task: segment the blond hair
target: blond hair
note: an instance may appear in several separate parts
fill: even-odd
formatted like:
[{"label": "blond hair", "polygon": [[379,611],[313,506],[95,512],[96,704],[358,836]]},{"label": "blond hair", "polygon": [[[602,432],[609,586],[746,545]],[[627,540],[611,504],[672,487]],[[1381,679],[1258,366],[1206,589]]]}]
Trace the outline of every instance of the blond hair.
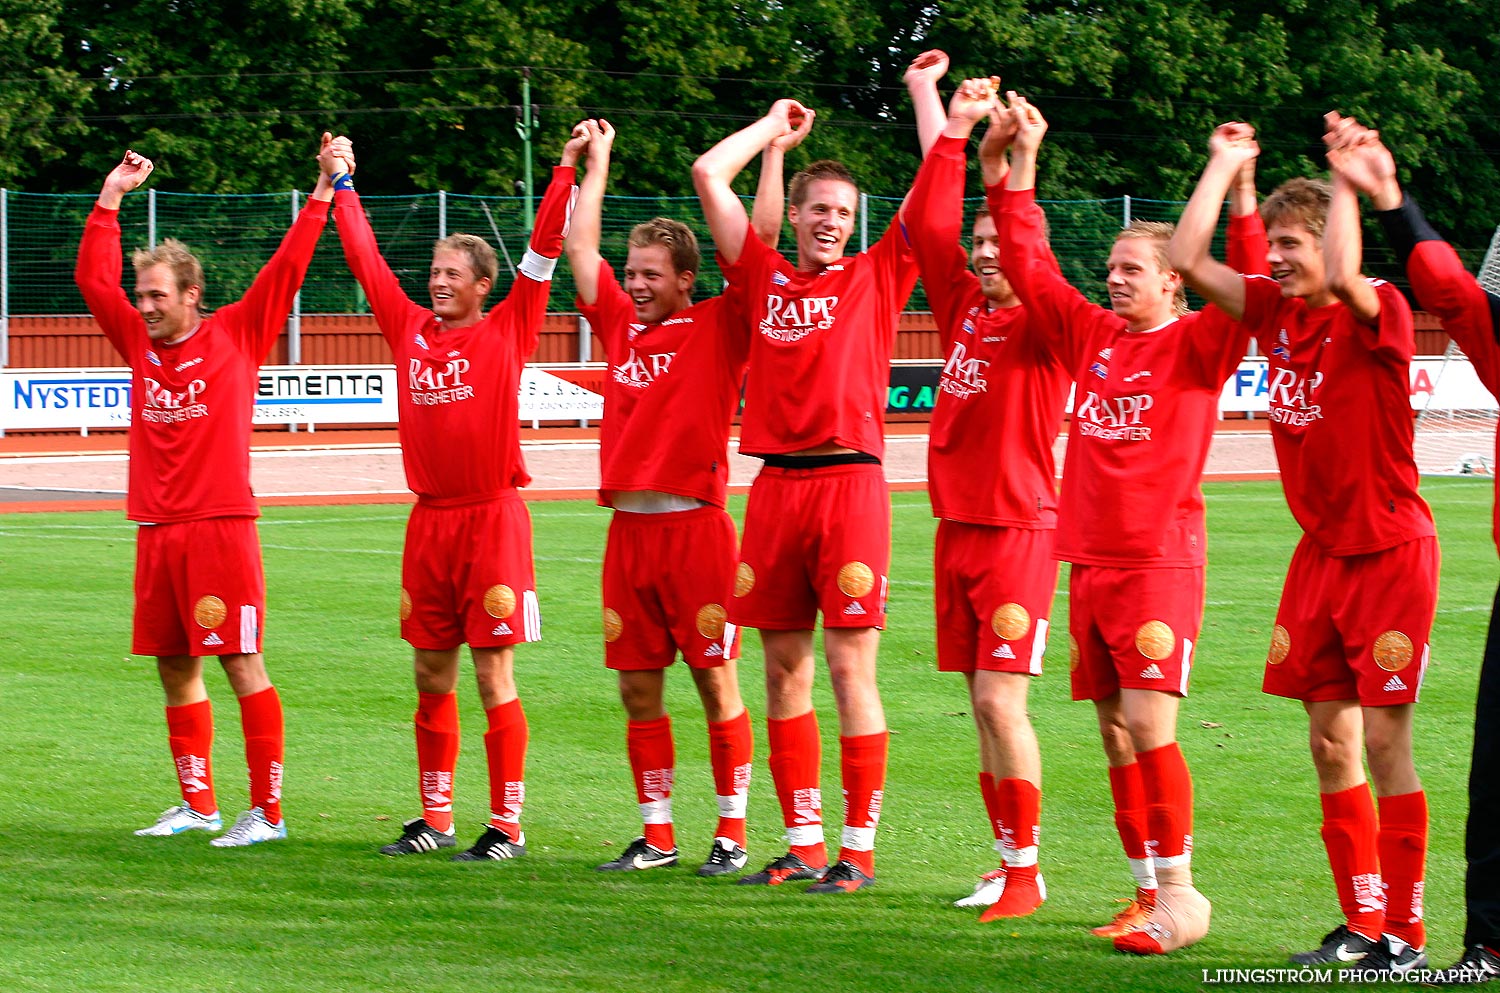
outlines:
[{"label": "blond hair", "polygon": [[791,205],[800,207],[807,197],[807,190],[811,183],[820,180],[844,181],[858,190],[858,186],[849,170],[840,162],[833,160],[817,160],[794,175],[789,184],[788,197]]},{"label": "blond hair", "polygon": [[1322,239],[1332,195],[1332,187],[1324,181],[1305,178],[1294,178],[1281,184],[1261,203],[1260,212],[1264,226],[1268,229],[1276,224],[1291,225],[1301,224],[1316,239]]},{"label": "blond hair", "polygon": [[173,238],[166,238],[153,248],[135,250],[132,254],[132,266],[138,277],[143,271],[158,265],[166,265],[172,274],[176,288],[180,294],[191,287],[203,288],[204,279],[203,269],[200,261],[183,243]]},{"label": "blond hair", "polygon": [[677,273],[690,272],[696,274],[701,264],[701,253],[696,236],[690,227],[680,221],[658,216],[648,221],[635,225],[628,236],[629,248],[642,248],[661,246],[667,250],[672,264]]}]

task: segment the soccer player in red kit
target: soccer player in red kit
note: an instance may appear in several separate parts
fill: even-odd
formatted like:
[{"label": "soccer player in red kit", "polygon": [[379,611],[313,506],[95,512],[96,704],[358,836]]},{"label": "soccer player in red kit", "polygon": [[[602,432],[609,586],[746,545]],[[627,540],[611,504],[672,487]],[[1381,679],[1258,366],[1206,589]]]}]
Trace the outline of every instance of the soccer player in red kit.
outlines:
[{"label": "soccer player in red kit", "polygon": [[458,861],[519,858],[527,849],[520,825],[528,728],[514,679],[514,645],[540,639],[540,619],[534,581],[529,514],[516,489],[529,483],[519,446],[518,390],[523,362],[537,345],[552,277],[575,194],[575,166],[588,140],[582,134],[568,140],[540,206],[527,252],[506,299],[486,314],[484,302],[498,274],[494,249],[476,236],[455,233],[436,242],[428,279],[431,310],[408,299],[380,251],[349,175],[355,166],[348,139],[337,139],[323,157],[339,160],[334,211],[347,262],[368,298],[382,333],[394,353],[399,379],[399,430],[408,485],[418,496],[407,527],[403,556],[400,616],[402,637],[413,646],[418,708],[414,717],[422,816],[406,823],[401,837],[380,850],[392,857],[454,847],[453,780],[460,740],[456,689],[460,644],[468,644],[488,725],[485,741],[490,781],[490,822],[473,846],[453,857]]},{"label": "soccer player in red kit", "polygon": [[[1414,337],[1410,308],[1394,285],[1360,276],[1361,239],[1356,190],[1332,154],[1333,185],[1299,178],[1283,184],[1260,205],[1269,243],[1269,276],[1243,275],[1210,258],[1209,243],[1229,178],[1257,151],[1247,125],[1228,124],[1213,132],[1208,165],[1180,222],[1171,257],[1193,287],[1253,332],[1267,356],[1271,428],[1288,505],[1304,532],[1289,566],[1266,666],[1264,691],[1301,700],[1309,717],[1311,749],[1324,811],[1322,832],[1345,920],[1316,949],[1291,956],[1297,965],[1361,961],[1366,968],[1403,972],[1425,966],[1422,896],[1428,809],[1412,757],[1412,711],[1426,667],[1438,587],[1439,551],[1430,510],[1419,495],[1408,388]],[[1378,819],[1361,756],[1361,739],[1379,800]]]},{"label": "soccer player in red kit", "polygon": [[[1438,316],[1443,326],[1468,356],[1481,382],[1493,393],[1500,394],[1500,297],[1483,289],[1464,268],[1456,252],[1427,221],[1415,201],[1402,193],[1392,156],[1377,133],[1337,114],[1328,114],[1325,138],[1340,174],[1371,200],[1389,243],[1405,267],[1412,289],[1423,308]],[[1469,783],[1469,805],[1465,841],[1467,868],[1465,882],[1466,921],[1463,956],[1443,973],[1446,982],[1468,984],[1500,979],[1500,789],[1493,771],[1500,763],[1500,622],[1500,599],[1497,595],[1479,675]],[[1500,503],[1495,502],[1492,533],[1500,545]]]},{"label": "soccer player in red kit", "polygon": [[1109,310],[1090,302],[1060,276],[1048,253],[1034,199],[1036,152],[1047,126],[1035,106],[1011,94],[1018,127],[998,219],[1003,269],[1026,309],[1028,324],[1059,352],[1077,383],[1059,507],[1055,555],[1070,563],[1070,661],[1073,697],[1094,701],[1107,758],[1117,826],[1137,884],[1135,901],[1111,923],[1094,930],[1123,951],[1159,955],[1193,943],[1207,933],[1211,905],[1192,885],[1192,780],[1175,733],[1179,701],[1187,690],[1204,600],[1205,522],[1200,477],[1212,437],[1220,390],[1244,353],[1245,340],[1217,308],[1188,313],[1179,275],[1165,261],[1171,225],[1136,221],[1118,235],[1108,261]]},{"label": "soccer player in red kit", "polygon": [[[602,209],[615,131],[606,120],[580,124],[588,134],[587,168],[565,247],[574,276],[580,310],[604,345],[608,366],[601,444],[600,504],[614,508],[605,553],[603,608],[606,665],[616,671],[627,719],[627,751],[645,829],[620,855],[598,869],[630,871],[675,865],[679,859],[670,806],[676,759],[671,720],[664,703],[665,669],[682,653],[704,706],[719,818],[710,852],[697,873],[710,877],[738,871],[746,864],[746,812],[754,737],[737,679],[738,631],[726,618],[737,559],[736,529],[727,512],[728,438],[743,379],[749,334],[733,319],[723,296],[693,304],[692,291],[701,260],[696,238],[688,226],[663,216],[635,226],[630,233],[623,287],[600,252]],[[781,156],[807,132],[805,128],[767,149],[756,205],[758,236],[774,242],[781,218]]]},{"label": "soccer player in red kit", "polygon": [[[1026,705],[1029,680],[1040,673],[1059,566],[1052,554],[1057,511],[1053,442],[1059,430],[1072,378],[1043,339],[1028,329],[1025,311],[999,265],[997,225],[987,209],[976,215],[968,257],[960,246],[967,139],[980,118],[994,115],[979,151],[986,190],[998,196],[1006,173],[1005,150],[1015,130],[1015,116],[999,108],[993,79],[966,80],[952,98],[942,134],[928,151],[907,200],[907,230],[934,315],[949,342],[930,430],[928,478],[934,515],[939,518],[934,559],[939,670],[965,674],[979,737],[981,795],[1002,862],[956,905],[985,907],[981,921],[1034,913],[1047,892],[1038,868],[1041,759]],[[938,101],[934,80],[907,77],[915,105]]]},{"label": "soccer player in red kit", "polygon": [[[766,661],[769,761],[791,850],[740,883],[778,885],[793,879],[817,879],[809,893],[853,892],[874,881],[873,845],[883,793],[888,737],[876,681],[879,629],[884,625],[891,506],[879,462],[883,451],[883,414],[897,317],[916,281],[915,261],[897,220],[869,251],[844,256],[858,212],[858,188],[842,164],[820,160],[792,177],[787,214],[797,241],[797,264],[750,236],[746,211],[731,187],[732,180],[765,145],[796,130],[807,111],[796,101],[780,100],[764,118],[723,140],[696,161],[692,175],[735,300],[742,293],[751,342],[740,451],[766,459],[752,487],[729,615],[731,623],[760,628]],[[839,713],[845,820],[838,862],[828,868],[822,824],[820,736],[810,693],[814,676],[813,629],[822,610],[825,650]]]},{"label": "soccer player in red kit", "polygon": [[121,288],[123,258],[118,213],[124,194],[139,187],[153,169],[152,161],[129,150],[106,178],[80,244],[75,278],[90,311],[133,372],[127,516],[138,523],[133,653],[155,656],[165,695],[169,743],[184,800],[136,835],[169,836],[192,830],[220,831],[221,823],[212,774],[213,715],[202,673],[202,656],[218,656],[240,705],[250,782],[250,809],[210,844],[228,848],[287,837],[281,802],[284,731],[282,705],[265,669],[262,653],[265,589],[255,518],[259,513],[249,481],[250,432],[259,368],[282,330],[326,221],[333,190],[327,169],[278,250],[240,300],[209,313],[204,310],[204,277],[200,262],[173,238],[133,254],[135,306]]}]

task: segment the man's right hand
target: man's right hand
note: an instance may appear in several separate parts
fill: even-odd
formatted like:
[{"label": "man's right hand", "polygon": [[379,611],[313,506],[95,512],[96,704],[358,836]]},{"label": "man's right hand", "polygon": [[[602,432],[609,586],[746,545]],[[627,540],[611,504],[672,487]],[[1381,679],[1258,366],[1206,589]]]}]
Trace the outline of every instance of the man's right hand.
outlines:
[{"label": "man's right hand", "polygon": [[105,179],[98,200],[101,206],[111,209],[119,209],[125,193],[131,192],[143,184],[154,168],[152,161],[131,150],[127,150],[121,162],[112,169]]}]

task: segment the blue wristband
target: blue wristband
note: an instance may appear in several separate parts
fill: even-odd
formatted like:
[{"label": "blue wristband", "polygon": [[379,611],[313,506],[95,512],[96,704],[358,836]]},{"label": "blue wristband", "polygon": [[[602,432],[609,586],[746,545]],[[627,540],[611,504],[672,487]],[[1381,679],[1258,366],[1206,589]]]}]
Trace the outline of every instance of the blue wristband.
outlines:
[{"label": "blue wristband", "polygon": [[351,173],[346,172],[342,172],[332,176],[332,183],[335,190],[353,190],[354,186]]}]

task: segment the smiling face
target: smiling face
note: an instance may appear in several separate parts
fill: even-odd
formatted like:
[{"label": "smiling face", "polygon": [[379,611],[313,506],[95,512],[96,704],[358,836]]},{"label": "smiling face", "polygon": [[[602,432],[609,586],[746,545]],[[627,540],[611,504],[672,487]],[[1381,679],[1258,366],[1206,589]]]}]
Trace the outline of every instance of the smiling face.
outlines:
[{"label": "smiling face", "polygon": [[165,263],[148,266],[136,272],[135,307],[145,322],[148,336],[151,340],[169,343],[188,333],[199,323],[200,317],[198,310],[201,288],[195,285],[179,290],[173,270]]},{"label": "smiling face", "polygon": [[1165,324],[1177,313],[1177,296],[1182,286],[1180,274],[1165,265],[1161,258],[1162,251],[1156,239],[1147,237],[1121,237],[1116,240],[1107,263],[1107,285],[1112,310],[1125,321],[1131,331],[1147,330]]},{"label": "smiling face", "polygon": [[1293,222],[1275,224],[1267,230],[1268,244],[1267,262],[1270,274],[1280,285],[1283,298],[1304,298],[1315,306],[1325,302],[1323,298],[1331,296],[1326,289],[1326,271],[1321,242],[1305,225]]},{"label": "smiling face", "polygon": [[667,246],[660,244],[630,245],[624,275],[624,286],[634,305],[636,320],[644,324],[657,324],[690,305],[694,274],[690,271],[678,271],[674,266],[671,252]]},{"label": "smiling face", "polygon": [[810,180],[802,190],[801,201],[792,203],[788,210],[788,218],[795,234],[798,253],[798,268],[804,271],[816,271],[827,267],[843,257],[848,242],[853,233],[858,206],[858,191],[852,183],[843,180],[819,178]]},{"label": "smiling face", "polygon": [[981,291],[992,307],[1008,307],[1017,305],[1019,301],[1000,267],[998,233],[994,220],[986,211],[976,217],[973,227],[970,260],[973,270],[979,278]]},{"label": "smiling face", "polygon": [[466,327],[481,320],[483,303],[491,287],[491,279],[476,276],[469,254],[457,249],[440,248],[435,251],[429,273],[428,287],[433,311],[448,327]]}]

